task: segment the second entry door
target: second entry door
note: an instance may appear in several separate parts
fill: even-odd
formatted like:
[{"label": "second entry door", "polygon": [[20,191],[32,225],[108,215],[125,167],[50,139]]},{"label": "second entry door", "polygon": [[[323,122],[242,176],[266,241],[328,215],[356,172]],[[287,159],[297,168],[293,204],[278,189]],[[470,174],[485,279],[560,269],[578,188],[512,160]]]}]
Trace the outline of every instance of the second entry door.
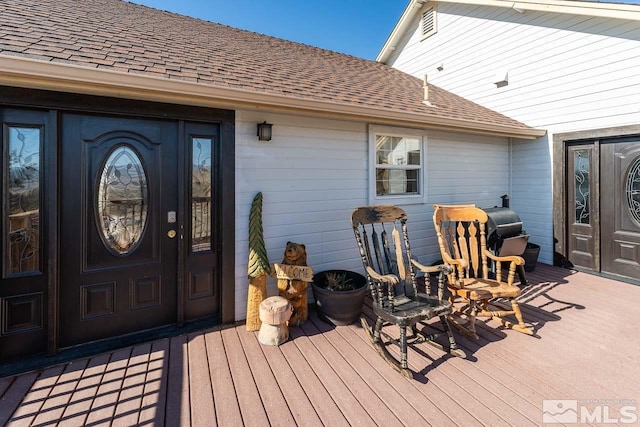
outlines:
[{"label": "second entry door", "polygon": [[177,121],[148,120],[71,114],[64,114],[61,121],[60,274],[60,346],[64,347],[144,330],[176,322],[177,304],[177,252],[179,239],[176,220],[178,208],[177,179],[179,126]]},{"label": "second entry door", "polygon": [[640,280],[640,139],[634,138],[620,141],[601,141],[601,198],[600,202],[601,216],[601,271]]}]

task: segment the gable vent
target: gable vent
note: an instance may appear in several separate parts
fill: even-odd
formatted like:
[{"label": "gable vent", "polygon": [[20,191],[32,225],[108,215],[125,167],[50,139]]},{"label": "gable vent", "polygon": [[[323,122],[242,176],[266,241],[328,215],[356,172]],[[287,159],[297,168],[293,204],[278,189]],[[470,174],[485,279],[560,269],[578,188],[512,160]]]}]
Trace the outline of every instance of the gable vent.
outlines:
[{"label": "gable vent", "polygon": [[436,23],[435,8],[431,7],[423,11],[421,23],[422,27],[422,37],[425,38],[435,33],[436,31]]}]

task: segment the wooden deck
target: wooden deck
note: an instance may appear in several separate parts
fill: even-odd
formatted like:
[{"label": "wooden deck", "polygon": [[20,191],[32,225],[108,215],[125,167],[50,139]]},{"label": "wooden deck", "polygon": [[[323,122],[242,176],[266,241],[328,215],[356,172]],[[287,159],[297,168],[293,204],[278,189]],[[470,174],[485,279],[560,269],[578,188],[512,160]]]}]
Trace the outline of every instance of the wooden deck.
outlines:
[{"label": "wooden deck", "polygon": [[410,381],[388,366],[369,343],[361,326],[330,327],[313,316],[301,327],[291,329],[292,339],[279,347],[261,346],[255,333],[247,333],[243,325],[216,328],[152,342],[0,380],[0,425],[111,425],[226,426],[357,425],[462,426],[542,425],[544,399],[578,400],[580,405],[606,404],[609,419],[616,419],[622,405],[637,405],[640,400],[640,287],[569,270],[539,264],[527,277],[528,283],[520,300],[526,320],[535,327],[539,339],[481,323],[477,342],[457,335],[458,342],[469,355],[466,360],[449,357],[424,344],[410,350],[408,359],[415,374]]}]

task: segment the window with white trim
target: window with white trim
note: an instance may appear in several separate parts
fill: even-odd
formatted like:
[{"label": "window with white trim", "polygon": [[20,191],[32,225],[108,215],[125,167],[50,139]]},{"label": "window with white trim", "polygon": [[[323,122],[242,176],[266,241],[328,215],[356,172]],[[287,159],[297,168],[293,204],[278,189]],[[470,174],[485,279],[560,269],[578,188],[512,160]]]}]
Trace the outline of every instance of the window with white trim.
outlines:
[{"label": "window with white trim", "polygon": [[421,130],[380,126],[370,126],[369,134],[370,144],[370,201],[380,203],[402,204],[423,203],[425,199],[424,182],[425,133]]},{"label": "window with white trim", "polygon": [[421,41],[429,37],[437,32],[437,19],[436,8],[435,4],[427,4],[422,11],[421,16],[421,20],[420,24],[421,28]]}]

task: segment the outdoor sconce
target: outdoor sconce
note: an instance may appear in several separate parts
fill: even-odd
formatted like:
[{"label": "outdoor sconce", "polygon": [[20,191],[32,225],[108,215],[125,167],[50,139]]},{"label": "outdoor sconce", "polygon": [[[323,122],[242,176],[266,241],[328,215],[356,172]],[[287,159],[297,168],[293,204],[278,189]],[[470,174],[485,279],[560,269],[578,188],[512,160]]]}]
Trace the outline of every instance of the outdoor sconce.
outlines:
[{"label": "outdoor sconce", "polygon": [[265,122],[257,124],[257,132],[258,140],[261,141],[270,141],[272,138],[272,126],[274,125],[267,123],[265,120]]}]

